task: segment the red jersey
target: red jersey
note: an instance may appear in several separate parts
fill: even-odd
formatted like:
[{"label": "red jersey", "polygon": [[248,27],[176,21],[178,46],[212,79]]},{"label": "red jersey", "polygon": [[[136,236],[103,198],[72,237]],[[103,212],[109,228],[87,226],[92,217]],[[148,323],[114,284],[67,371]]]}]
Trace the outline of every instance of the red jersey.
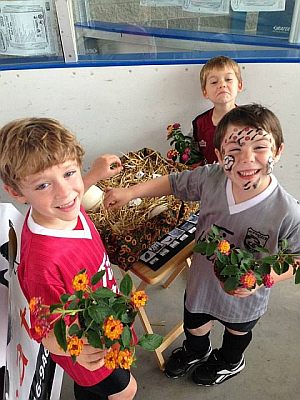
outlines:
[{"label": "red jersey", "polygon": [[[101,269],[106,271],[101,284],[117,292],[117,287],[106,251],[99,235],[94,225],[82,208],[78,218],[77,227],[73,230],[57,230],[45,228],[35,223],[32,218],[30,212],[27,214],[22,231],[20,263],[18,270],[18,276],[21,287],[28,301],[33,297],[42,297],[43,303],[48,305],[60,302],[60,296],[65,293],[73,293],[72,278],[81,270],[85,268],[89,278]],[[91,371],[72,361],[71,357],[51,354],[53,360],[63,368],[75,382],[82,386],[93,386],[104,379],[114,371],[103,367],[95,371]]]},{"label": "red jersey", "polygon": [[212,116],[214,108],[213,108],[199,115],[192,121],[193,129],[193,136],[198,145],[199,150],[203,155],[205,159],[203,164],[211,164],[218,161],[215,151],[213,140],[216,128],[212,121]]}]

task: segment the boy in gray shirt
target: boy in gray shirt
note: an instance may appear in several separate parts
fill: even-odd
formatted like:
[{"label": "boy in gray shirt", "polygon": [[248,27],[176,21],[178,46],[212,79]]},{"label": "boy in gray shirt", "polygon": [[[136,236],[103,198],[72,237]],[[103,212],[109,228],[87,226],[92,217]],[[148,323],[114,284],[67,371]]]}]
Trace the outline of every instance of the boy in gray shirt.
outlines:
[{"label": "boy in gray shirt", "polygon": [[[117,208],[134,198],[160,196],[172,194],[184,201],[201,201],[201,208],[197,225],[196,240],[214,225],[221,229],[224,238],[238,247],[254,252],[256,246],[266,247],[272,255],[277,253],[279,244],[282,239],[287,239],[291,253],[300,254],[300,204],[280,186],[272,172],[275,163],[279,160],[284,147],[281,126],[276,116],[269,110],[257,104],[252,104],[235,108],[225,115],[218,125],[214,139],[215,149],[219,164],[209,165],[192,170],[163,177],[124,189],[112,189],[107,191],[104,202],[106,207]],[[186,337],[182,347],[175,349],[166,365],[165,372],[168,377],[177,378],[192,370],[192,378],[196,384],[208,386],[221,383],[239,373],[245,366],[244,352],[252,340],[252,330],[267,308],[270,289],[262,285],[251,289],[238,287],[231,296],[224,291],[215,275],[211,261],[199,253],[194,253],[191,267],[188,273],[184,310],[184,329]],[[209,335],[215,319],[224,325],[223,343],[219,349],[211,349]],[[271,275],[275,283],[292,277],[294,270],[291,265],[288,271],[280,275],[271,270]]]}]

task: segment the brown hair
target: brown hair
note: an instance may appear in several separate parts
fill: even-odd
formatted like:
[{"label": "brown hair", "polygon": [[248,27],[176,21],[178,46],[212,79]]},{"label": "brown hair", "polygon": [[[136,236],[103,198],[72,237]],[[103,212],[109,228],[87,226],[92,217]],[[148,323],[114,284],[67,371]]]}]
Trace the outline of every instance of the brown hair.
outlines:
[{"label": "brown hair", "polygon": [[230,111],[222,118],[217,126],[214,138],[214,146],[221,152],[221,145],[229,125],[232,124],[239,126],[247,126],[255,128],[262,128],[267,132],[271,133],[275,141],[276,151],[284,141],[280,122],[274,113],[261,105],[253,103],[255,104],[251,104],[237,107]]},{"label": "brown hair", "polygon": [[226,67],[231,68],[234,72],[239,82],[242,82],[241,71],[239,65],[232,59],[228,57],[223,56],[219,56],[211,59],[207,61],[200,71],[200,78],[201,88],[203,92],[206,88],[207,78],[210,72],[214,69],[223,69]]},{"label": "brown hair", "polygon": [[84,151],[72,133],[61,125],[57,120],[48,118],[22,118],[11,122],[5,125],[0,131],[0,176],[3,182],[15,190],[19,191],[20,182],[29,175],[43,171],[48,168],[64,162],[68,160],[76,160],[81,168]]}]

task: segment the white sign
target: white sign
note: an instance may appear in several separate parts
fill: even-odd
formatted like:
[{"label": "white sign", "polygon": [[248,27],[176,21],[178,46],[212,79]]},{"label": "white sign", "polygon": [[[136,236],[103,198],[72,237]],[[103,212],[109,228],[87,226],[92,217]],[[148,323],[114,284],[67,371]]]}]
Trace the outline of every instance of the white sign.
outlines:
[{"label": "white sign", "polygon": [[143,6],[182,6],[184,1],[185,0],[140,0],[140,5]]},{"label": "white sign", "polygon": [[[1,306],[1,327],[5,325],[5,332],[0,336],[1,362],[6,364],[5,379],[4,384],[5,400],[58,400],[60,397],[60,392],[63,374],[62,369],[55,364],[52,360],[47,349],[31,339],[29,328],[29,315],[28,304],[21,290],[17,276],[17,269],[19,257],[19,252],[16,253],[16,261],[13,263],[7,261],[9,244],[8,239],[12,232],[15,234],[17,239],[16,243],[20,243],[20,238],[24,217],[10,203],[0,203],[0,220],[1,228],[0,232],[1,258],[0,257],[1,272],[4,278],[3,282],[0,286],[0,292],[5,300]],[[9,224],[9,220],[13,225],[13,229]]]},{"label": "white sign", "polygon": [[246,12],[250,12],[271,11],[284,11],[285,9],[285,5],[286,1],[284,0],[231,0],[231,6],[233,10],[233,11]]},{"label": "white sign", "polygon": [[229,14],[230,4],[230,0],[184,0],[183,9],[185,11],[202,13],[217,14]]},{"label": "white sign", "polygon": [[54,28],[55,24],[55,12],[52,0],[39,0],[17,1],[13,0],[9,1],[0,0],[0,54],[22,56],[31,56],[56,54],[58,47],[58,40],[56,32]]}]

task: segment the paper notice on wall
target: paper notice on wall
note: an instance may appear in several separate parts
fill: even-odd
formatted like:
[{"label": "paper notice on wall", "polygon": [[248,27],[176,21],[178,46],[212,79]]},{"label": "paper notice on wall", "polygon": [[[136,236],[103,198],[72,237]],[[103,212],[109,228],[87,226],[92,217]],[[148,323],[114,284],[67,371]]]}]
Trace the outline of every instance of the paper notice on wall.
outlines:
[{"label": "paper notice on wall", "polygon": [[183,9],[184,11],[193,12],[215,14],[229,14],[230,6],[230,0],[184,0]]},{"label": "paper notice on wall", "polygon": [[48,55],[57,53],[58,45],[58,39],[57,34],[54,28],[56,19],[54,6],[52,0],[48,1],[44,0],[14,1],[16,0],[6,1],[0,0],[0,54],[22,56]]},{"label": "paper notice on wall", "polygon": [[184,2],[184,0],[140,0],[140,5],[143,6],[182,6]]},{"label": "paper notice on wall", "polygon": [[246,12],[250,12],[271,11],[283,11],[285,10],[285,6],[286,0],[231,0],[231,6],[233,10],[233,11]]}]

